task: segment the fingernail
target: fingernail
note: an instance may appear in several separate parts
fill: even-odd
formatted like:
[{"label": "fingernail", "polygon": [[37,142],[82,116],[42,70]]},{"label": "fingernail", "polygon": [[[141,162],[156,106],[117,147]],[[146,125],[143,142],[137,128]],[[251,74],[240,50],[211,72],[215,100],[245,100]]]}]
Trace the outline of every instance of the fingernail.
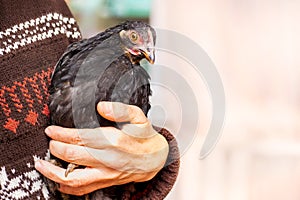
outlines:
[{"label": "fingernail", "polygon": [[42,165],[40,161],[38,160],[36,161],[35,162],[35,168],[37,169],[41,169]]},{"label": "fingernail", "polygon": [[100,107],[103,113],[105,113],[106,116],[112,116],[112,104],[109,102],[100,102]]},{"label": "fingernail", "polygon": [[48,127],[45,129],[45,133],[49,136],[51,133],[51,129],[52,128]]},{"label": "fingernail", "polygon": [[59,127],[58,126],[50,125],[52,126],[48,126],[45,130],[45,133],[49,136],[56,131],[59,131]]}]

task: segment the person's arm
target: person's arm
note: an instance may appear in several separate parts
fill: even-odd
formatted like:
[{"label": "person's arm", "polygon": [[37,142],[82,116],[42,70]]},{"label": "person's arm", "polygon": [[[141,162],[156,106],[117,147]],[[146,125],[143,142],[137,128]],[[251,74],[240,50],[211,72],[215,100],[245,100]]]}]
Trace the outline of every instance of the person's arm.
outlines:
[{"label": "person's arm", "polygon": [[125,191],[118,195],[130,197],[136,196],[139,199],[149,197],[149,195],[155,199],[161,199],[165,197],[173,186],[177,176],[179,165],[179,155],[177,145],[175,139],[169,132],[164,129],[153,128],[149,121],[138,107],[118,103],[102,102],[98,104],[98,112],[104,117],[110,120],[118,122],[129,122],[118,129],[111,127],[104,127],[93,129],[71,129],[54,126],[48,127],[46,130],[47,135],[52,138],[50,145],[50,150],[53,155],[63,160],[81,165],[89,166],[83,169],[76,169],[66,177],[64,175],[65,169],[56,166],[48,162],[42,160],[36,163],[37,170],[50,179],[60,184],[59,190],[64,193],[76,195],[81,195],[89,193],[101,188],[135,182],[134,187],[131,191]]}]

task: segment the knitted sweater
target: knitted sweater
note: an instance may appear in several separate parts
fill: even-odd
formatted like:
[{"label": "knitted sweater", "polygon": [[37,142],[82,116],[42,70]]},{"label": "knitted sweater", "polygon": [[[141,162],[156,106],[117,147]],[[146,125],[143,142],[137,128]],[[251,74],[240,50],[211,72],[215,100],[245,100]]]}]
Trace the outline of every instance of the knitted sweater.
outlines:
[{"label": "knitted sweater", "polygon": [[[74,19],[68,8],[63,0],[49,0],[45,1],[37,0],[0,0],[0,106],[0,200],[49,199],[56,199],[49,191],[43,177],[34,169],[34,160],[49,157],[48,140],[43,130],[49,125],[48,96],[48,88],[52,71],[57,61],[70,43],[81,39],[80,32]],[[168,140],[170,149],[167,163],[163,169],[150,181],[135,184],[137,190],[130,193],[126,192],[126,185],[118,187],[118,199],[163,199],[171,189],[176,179],[179,167],[179,156],[177,144],[173,136],[165,128],[158,131]]]}]

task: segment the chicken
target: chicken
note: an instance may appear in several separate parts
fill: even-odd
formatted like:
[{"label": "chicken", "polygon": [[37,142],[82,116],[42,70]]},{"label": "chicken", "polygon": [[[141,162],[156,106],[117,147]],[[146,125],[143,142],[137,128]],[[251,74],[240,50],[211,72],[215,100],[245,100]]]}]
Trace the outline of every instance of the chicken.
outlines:
[{"label": "chicken", "polygon": [[[71,128],[95,128],[101,126],[110,126],[119,127],[116,123],[108,120],[102,117],[97,113],[96,106],[99,101],[107,101],[120,102],[140,107],[146,116],[150,108],[149,98],[151,94],[150,83],[150,78],[147,72],[140,66],[140,61],[145,58],[152,64],[155,60],[154,47],[156,38],[156,34],[154,29],[146,23],[138,21],[128,21],[108,29],[90,38],[71,44],[59,60],[52,75],[50,89],[50,101],[49,105],[51,124]],[[68,165],[65,175],[66,177],[77,165],[72,163]]]}]

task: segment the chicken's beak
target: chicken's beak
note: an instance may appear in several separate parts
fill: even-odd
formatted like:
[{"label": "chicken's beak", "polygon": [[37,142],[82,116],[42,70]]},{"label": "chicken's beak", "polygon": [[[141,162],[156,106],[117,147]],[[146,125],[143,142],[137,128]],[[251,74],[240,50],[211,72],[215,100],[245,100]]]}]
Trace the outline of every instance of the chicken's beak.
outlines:
[{"label": "chicken's beak", "polygon": [[155,60],[155,53],[154,48],[147,48],[145,49],[140,49],[142,53],[148,61],[150,64],[154,64]]}]

